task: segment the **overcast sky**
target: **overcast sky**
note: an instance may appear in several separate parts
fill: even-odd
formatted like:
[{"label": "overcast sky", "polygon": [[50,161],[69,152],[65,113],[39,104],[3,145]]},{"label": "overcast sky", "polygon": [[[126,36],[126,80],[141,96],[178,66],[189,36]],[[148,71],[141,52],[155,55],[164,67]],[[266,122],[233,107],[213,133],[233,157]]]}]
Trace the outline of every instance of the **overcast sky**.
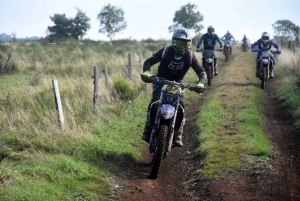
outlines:
[{"label": "overcast sky", "polygon": [[99,28],[99,23],[97,16],[101,9],[109,3],[114,6],[121,8],[125,14],[125,19],[127,23],[127,28],[121,33],[116,34],[114,39],[134,39],[138,40],[150,38],[157,39],[170,39],[172,34],[168,32],[168,27],[172,25],[175,12],[188,3],[197,5],[197,9],[204,17],[203,24],[205,28],[202,33],[206,32],[206,28],[211,24],[215,29],[215,33],[222,37],[229,29],[237,40],[241,40],[244,34],[251,40],[251,42],[260,38],[262,32],[266,31],[270,33],[271,37],[275,34],[271,25],[278,20],[287,19],[300,26],[300,0],[196,0],[187,1],[183,0],[82,0],[0,0],[0,34],[5,33],[11,35],[12,31],[16,33],[17,38],[22,38],[35,36],[42,37],[46,36],[47,27],[54,25],[50,18],[55,14],[65,14],[69,18],[74,18],[77,12],[76,8],[82,9],[91,20],[91,28],[84,37],[95,40],[110,40],[107,36],[98,32]]}]

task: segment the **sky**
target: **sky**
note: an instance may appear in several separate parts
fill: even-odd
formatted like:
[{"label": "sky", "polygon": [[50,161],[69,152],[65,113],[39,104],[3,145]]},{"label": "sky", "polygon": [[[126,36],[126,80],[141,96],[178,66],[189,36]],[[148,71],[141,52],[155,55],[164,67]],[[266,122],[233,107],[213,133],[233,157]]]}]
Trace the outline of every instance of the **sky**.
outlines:
[{"label": "sky", "polygon": [[274,32],[272,25],[278,20],[287,19],[300,27],[300,0],[192,0],[188,1],[182,0],[83,0],[0,0],[0,34],[5,33],[9,35],[14,32],[17,38],[22,38],[35,36],[42,37],[46,36],[47,27],[55,25],[49,17],[55,14],[65,14],[69,18],[75,18],[77,11],[76,7],[85,12],[90,19],[91,28],[84,37],[84,39],[101,40],[110,41],[106,34],[99,34],[99,21],[96,17],[103,7],[110,4],[123,10],[127,28],[121,32],[116,34],[113,39],[131,39],[140,40],[149,38],[156,39],[171,39],[172,35],[167,28],[172,25],[175,12],[180,10],[181,6],[191,3],[197,6],[196,11],[200,11],[204,18],[202,22],[204,28],[200,33],[206,33],[207,27],[211,25],[215,28],[215,33],[221,37],[229,30],[233,35],[236,40],[241,40],[245,34],[252,43],[261,37],[262,32],[267,31],[273,38]]}]

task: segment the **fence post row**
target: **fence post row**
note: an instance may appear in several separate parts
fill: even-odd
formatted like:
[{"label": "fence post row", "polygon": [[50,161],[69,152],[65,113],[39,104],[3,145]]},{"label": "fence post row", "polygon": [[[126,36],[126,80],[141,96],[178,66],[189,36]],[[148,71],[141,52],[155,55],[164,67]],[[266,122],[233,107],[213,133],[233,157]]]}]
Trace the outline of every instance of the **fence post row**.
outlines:
[{"label": "fence post row", "polygon": [[64,119],[62,107],[61,102],[60,95],[59,91],[58,84],[57,80],[52,80],[53,87],[55,100],[57,112],[58,112],[58,116],[60,124],[61,125],[59,125],[62,130],[64,129]]}]

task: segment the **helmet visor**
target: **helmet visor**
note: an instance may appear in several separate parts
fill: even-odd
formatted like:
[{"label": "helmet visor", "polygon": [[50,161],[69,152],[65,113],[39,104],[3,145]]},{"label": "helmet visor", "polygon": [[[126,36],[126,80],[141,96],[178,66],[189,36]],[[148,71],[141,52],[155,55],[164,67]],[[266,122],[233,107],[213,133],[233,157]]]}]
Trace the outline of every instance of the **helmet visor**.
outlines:
[{"label": "helmet visor", "polygon": [[262,40],[269,40],[269,36],[264,36],[263,35]]},{"label": "helmet visor", "polygon": [[174,40],[173,45],[173,46],[186,50],[186,49],[190,49],[191,47],[191,43],[190,41],[180,40],[176,39],[178,40]]}]

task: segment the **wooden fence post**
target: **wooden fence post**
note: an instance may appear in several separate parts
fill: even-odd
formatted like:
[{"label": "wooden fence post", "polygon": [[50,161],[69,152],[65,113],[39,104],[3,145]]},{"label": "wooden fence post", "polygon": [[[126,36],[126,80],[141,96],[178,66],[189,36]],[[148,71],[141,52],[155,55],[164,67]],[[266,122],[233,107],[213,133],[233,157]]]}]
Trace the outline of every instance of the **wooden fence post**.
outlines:
[{"label": "wooden fence post", "polygon": [[131,56],[129,52],[128,57],[128,62],[127,69],[128,67],[127,71],[128,69],[127,75],[130,80],[132,77],[132,69],[131,60]]},{"label": "wooden fence post", "polygon": [[141,72],[143,72],[143,63],[142,54],[140,54],[139,59],[140,64]]},{"label": "wooden fence post", "polygon": [[97,113],[98,111],[98,96],[99,80],[99,68],[98,66],[94,66],[94,94],[93,98],[94,108],[94,112]]},{"label": "wooden fence post", "polygon": [[58,117],[59,119],[60,125],[59,125],[62,130],[64,129],[64,119],[62,107],[61,102],[60,95],[59,91],[58,84],[57,80],[52,80],[53,87],[55,99],[56,107],[58,113]]},{"label": "wooden fence post", "polygon": [[106,64],[105,64],[104,68],[105,78],[105,85],[107,90],[109,90],[108,76],[108,68]]},{"label": "wooden fence post", "polygon": [[296,46],[294,42],[293,47],[294,55],[296,52]]}]

